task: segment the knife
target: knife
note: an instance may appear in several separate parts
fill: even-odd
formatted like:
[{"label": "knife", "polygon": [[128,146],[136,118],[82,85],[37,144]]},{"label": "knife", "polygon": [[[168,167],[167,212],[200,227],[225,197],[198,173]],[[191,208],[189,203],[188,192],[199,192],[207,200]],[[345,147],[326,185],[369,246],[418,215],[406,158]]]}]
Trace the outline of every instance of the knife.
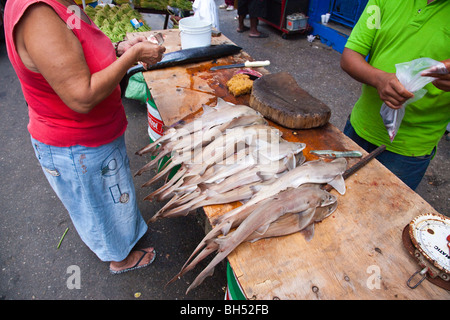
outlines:
[{"label": "knife", "polygon": [[267,61],[246,61],[245,63],[217,66],[210,68],[210,70],[214,71],[216,70],[232,68],[252,67],[261,67],[270,65],[270,61],[266,60]]},{"label": "knife", "polygon": [[309,152],[311,153],[320,156],[330,157],[334,158],[345,157],[362,157],[362,153],[356,150],[352,151],[344,151],[324,150],[313,150]]}]

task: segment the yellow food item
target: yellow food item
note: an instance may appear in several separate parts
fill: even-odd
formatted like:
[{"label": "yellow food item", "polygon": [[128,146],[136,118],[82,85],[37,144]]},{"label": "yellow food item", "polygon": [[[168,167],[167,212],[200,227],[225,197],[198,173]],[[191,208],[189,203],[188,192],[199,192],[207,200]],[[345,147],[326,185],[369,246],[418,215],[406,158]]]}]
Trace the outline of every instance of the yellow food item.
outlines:
[{"label": "yellow food item", "polygon": [[253,84],[253,82],[250,78],[249,75],[240,73],[233,76],[227,83],[227,87],[230,92],[231,93],[235,96],[238,96],[246,94],[251,92]]}]

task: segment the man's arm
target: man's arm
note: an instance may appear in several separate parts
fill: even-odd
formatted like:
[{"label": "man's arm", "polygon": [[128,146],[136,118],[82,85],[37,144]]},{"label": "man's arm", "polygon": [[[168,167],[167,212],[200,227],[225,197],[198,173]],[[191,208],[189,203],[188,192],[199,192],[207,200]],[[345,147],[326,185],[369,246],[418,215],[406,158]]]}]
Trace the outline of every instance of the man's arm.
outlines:
[{"label": "man's arm", "polygon": [[353,78],[358,81],[376,88],[381,99],[391,108],[396,109],[400,108],[405,101],[413,96],[413,94],[405,89],[403,85],[399,82],[395,74],[385,72],[372,66],[366,61],[364,56],[361,54],[348,48],[345,48],[342,55],[340,63],[342,69],[346,72]]}]

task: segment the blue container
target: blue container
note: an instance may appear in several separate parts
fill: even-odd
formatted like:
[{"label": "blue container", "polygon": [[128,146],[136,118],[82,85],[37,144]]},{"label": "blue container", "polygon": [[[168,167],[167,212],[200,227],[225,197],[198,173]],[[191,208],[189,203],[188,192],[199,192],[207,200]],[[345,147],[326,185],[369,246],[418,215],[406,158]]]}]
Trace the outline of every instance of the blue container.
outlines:
[{"label": "blue container", "polygon": [[355,25],[367,4],[368,0],[333,0],[331,4],[331,9],[330,11],[331,15],[330,20],[337,22],[352,28]]}]

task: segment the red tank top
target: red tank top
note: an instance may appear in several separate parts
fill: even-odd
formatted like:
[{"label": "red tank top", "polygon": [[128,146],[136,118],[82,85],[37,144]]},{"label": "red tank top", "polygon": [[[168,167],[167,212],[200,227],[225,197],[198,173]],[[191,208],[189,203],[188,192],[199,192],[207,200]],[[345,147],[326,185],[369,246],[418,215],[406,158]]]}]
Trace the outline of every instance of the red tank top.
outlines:
[{"label": "red tank top", "polygon": [[123,134],[127,126],[127,120],[121,98],[120,85],[116,87],[110,96],[97,105],[87,114],[78,113],[66,106],[40,73],[30,71],[22,62],[16,50],[13,37],[13,31],[15,26],[29,6],[35,3],[42,2],[51,6],[63,21],[73,26],[72,30],[81,43],[86,61],[92,74],[101,70],[108,66],[116,60],[115,52],[110,40],[91,20],[89,25],[77,17],[63,5],[55,0],[15,0],[8,1],[5,10],[5,25],[6,45],[9,58],[19,78],[24,96],[29,108],[29,120],[28,129],[32,137],[43,143],[60,147],[66,147],[76,145],[81,145],[89,147],[96,147],[110,142]]}]

